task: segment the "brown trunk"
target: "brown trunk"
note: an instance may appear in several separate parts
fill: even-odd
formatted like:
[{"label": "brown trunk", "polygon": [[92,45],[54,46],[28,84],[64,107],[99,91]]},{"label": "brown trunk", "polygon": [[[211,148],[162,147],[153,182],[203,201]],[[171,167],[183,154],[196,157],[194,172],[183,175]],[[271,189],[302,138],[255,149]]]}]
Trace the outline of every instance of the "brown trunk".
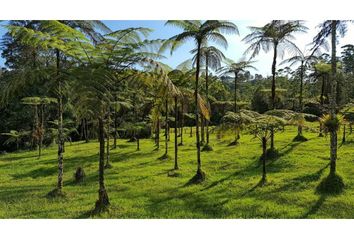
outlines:
[{"label": "brown trunk", "polygon": [[157,120],[156,139],[156,144],[158,150],[160,147],[160,117],[159,115]]},{"label": "brown trunk", "polygon": [[166,113],[165,118],[165,154],[167,157],[168,151],[168,137],[169,133],[168,124],[168,101],[166,98],[165,103],[165,112],[166,110],[165,115]]},{"label": "brown trunk", "polygon": [[183,136],[184,120],[184,105],[183,100],[182,98],[181,107],[181,117],[180,115],[181,127],[180,125],[181,129],[180,140],[180,145],[183,145]]},{"label": "brown trunk", "polygon": [[84,138],[85,133],[83,132],[85,132],[84,127],[84,121],[85,120],[81,119],[81,125],[80,136],[80,140],[83,140]]},{"label": "brown trunk", "polygon": [[58,176],[57,189],[59,193],[62,191],[63,185],[63,153],[64,149],[63,130],[63,113],[62,92],[62,82],[60,76],[59,78],[60,65],[59,60],[60,62],[60,54],[58,49],[56,49],[56,75],[58,83]]},{"label": "brown trunk", "polygon": [[117,147],[117,140],[118,136],[117,129],[118,126],[117,121],[117,114],[116,107],[114,107],[114,123],[113,121],[114,126],[114,130],[113,149],[116,149]]},{"label": "brown trunk", "polygon": [[204,144],[205,140],[205,133],[204,129],[205,125],[205,120],[204,116],[201,115],[201,143]]},{"label": "brown trunk", "polygon": [[267,150],[266,152],[267,148],[267,141],[266,137],[262,137],[262,149],[263,153],[262,162],[262,183],[263,185],[266,181],[266,164]]},{"label": "brown trunk", "polygon": [[96,203],[96,209],[101,209],[109,205],[109,199],[105,188],[104,179],[104,162],[105,146],[104,131],[104,127],[103,118],[99,116],[98,122],[99,124],[98,129],[99,145],[100,143],[99,150],[100,148],[99,155],[99,191],[98,200]]},{"label": "brown trunk", "polygon": [[[336,77],[336,29],[337,21],[333,20],[331,24],[331,43],[332,47],[331,60],[331,79],[330,83],[331,83],[330,105],[330,114],[332,119],[336,119],[336,90],[337,86]],[[336,129],[332,129],[330,132],[330,157],[331,161],[330,168],[330,172],[331,174],[335,174],[336,170],[337,150],[337,134]]]},{"label": "brown trunk", "polygon": [[177,132],[178,126],[177,122],[178,123],[177,119],[178,115],[178,105],[177,107],[178,100],[176,95],[175,98],[175,127],[174,131],[175,139],[174,145],[175,149],[175,162],[174,169],[177,170],[178,168],[178,142],[177,144],[178,139]]},{"label": "brown trunk", "polygon": [[[206,98],[208,110],[210,111],[209,94],[209,88],[208,71],[208,54],[206,57]],[[206,144],[209,145],[209,120],[206,119],[205,121],[206,131]]]},{"label": "brown trunk", "polygon": [[324,103],[324,99],[325,85],[325,77],[323,74],[322,79],[321,93],[320,98],[320,104],[323,105]]},{"label": "brown trunk", "polygon": [[272,67],[272,85],[271,89],[272,99],[272,109],[274,109],[276,108],[275,105],[276,87],[275,81],[276,67],[277,50],[277,48],[278,43],[274,42],[274,51]]},{"label": "brown trunk", "polygon": [[342,144],[346,142],[346,126],[344,123],[343,127],[343,131]]},{"label": "brown trunk", "polygon": [[300,124],[298,127],[298,135],[301,136],[302,136],[302,127]]},{"label": "brown trunk", "polygon": [[200,147],[199,125],[199,106],[198,93],[199,81],[200,61],[200,56],[201,42],[198,42],[197,50],[196,67],[196,73],[195,92],[195,113],[196,131],[196,135],[197,155],[197,165],[198,163],[197,170],[197,175],[203,174],[202,173],[201,166]]},{"label": "brown trunk", "polygon": [[349,127],[349,132],[350,130],[349,134],[352,134],[352,124],[350,122]]},{"label": "brown trunk", "polygon": [[[299,103],[299,112],[302,113],[303,111],[303,82],[304,66],[304,61],[301,61],[300,72],[300,86]],[[302,127],[300,124],[298,127],[298,135],[301,136],[302,136]]]},{"label": "brown trunk", "polygon": [[39,117],[38,110],[38,105],[36,105],[34,106],[35,112],[35,138],[34,136],[35,140],[35,148],[37,149],[38,146],[38,158],[40,158],[39,141],[39,136],[40,132],[39,125],[39,119],[38,115]]},{"label": "brown trunk", "polygon": [[[277,51],[277,47],[278,43],[276,42],[274,42],[274,51],[272,67],[272,84],[271,91],[272,97],[271,95],[272,101],[272,109],[274,109],[276,108],[275,104],[276,105],[275,101],[276,91],[275,77],[276,69],[276,65]],[[271,128],[271,149],[273,152],[274,148],[274,128]]]},{"label": "brown trunk", "polygon": [[110,113],[108,109],[107,127],[106,137],[107,141],[106,148],[106,165],[104,166],[109,167],[110,165],[109,161],[110,159],[110,148],[109,150],[110,146]]},{"label": "brown trunk", "polygon": [[[236,113],[238,112],[237,101],[237,86],[238,72],[235,72],[234,87],[234,112]],[[239,138],[239,133],[236,121],[235,122],[234,130],[235,132],[235,143],[237,143],[237,142],[240,137]]]},{"label": "brown trunk", "polygon": [[44,131],[44,104],[41,104],[41,113],[40,130],[40,134],[39,138],[40,136],[39,143],[39,159],[41,156],[42,149],[43,145]]},{"label": "brown trunk", "polygon": [[274,129],[272,126],[270,130],[271,138],[271,146],[270,148],[273,152],[274,148]]},{"label": "brown trunk", "polygon": [[298,112],[302,112],[303,110],[303,81],[304,67],[304,63],[305,62],[301,61],[300,77],[300,87],[299,102],[299,109],[300,111]]}]

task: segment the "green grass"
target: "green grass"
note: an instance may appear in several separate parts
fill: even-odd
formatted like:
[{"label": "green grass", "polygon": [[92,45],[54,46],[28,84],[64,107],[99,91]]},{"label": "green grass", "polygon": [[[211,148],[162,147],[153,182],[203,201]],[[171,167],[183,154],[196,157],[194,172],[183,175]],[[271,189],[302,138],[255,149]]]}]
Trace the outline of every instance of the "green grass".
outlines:
[{"label": "green grass", "polygon": [[[315,190],[329,174],[329,139],[317,137],[317,133],[303,132],[309,141],[303,142],[293,142],[296,132],[296,127],[287,127],[285,132],[276,134],[275,142],[280,156],[268,162],[268,183],[262,187],[258,185],[261,178],[261,165],[259,159],[261,152],[260,142],[249,135],[241,135],[240,143],[236,146],[227,146],[232,140],[232,136],[217,140],[213,134],[210,141],[213,151],[201,153],[203,170],[207,173],[206,181],[197,185],[188,183],[196,171],[195,139],[184,133],[184,146],[179,147],[179,167],[178,174],[168,174],[174,165],[173,156],[173,137],[171,137],[169,152],[170,160],[157,160],[164,154],[163,141],[160,151],[155,151],[153,140],[147,139],[140,142],[141,151],[136,151],[135,143],[130,143],[125,140],[119,140],[119,148],[111,151],[111,163],[114,167],[105,171],[105,181],[111,204],[109,211],[97,217],[106,218],[354,218],[354,135],[347,135],[348,143],[339,148],[337,167],[338,172],[345,184],[344,190],[337,194],[325,194]],[[98,193],[98,143],[93,141],[88,144],[81,142],[66,145],[64,165],[64,190],[67,198],[53,199],[47,198],[46,194],[55,188],[57,173],[56,146],[45,149],[41,159],[37,159],[35,151],[0,155],[0,218],[87,218],[89,211],[93,209]],[[74,182],[74,171],[79,166],[83,167],[86,174],[86,182],[77,186]]]}]

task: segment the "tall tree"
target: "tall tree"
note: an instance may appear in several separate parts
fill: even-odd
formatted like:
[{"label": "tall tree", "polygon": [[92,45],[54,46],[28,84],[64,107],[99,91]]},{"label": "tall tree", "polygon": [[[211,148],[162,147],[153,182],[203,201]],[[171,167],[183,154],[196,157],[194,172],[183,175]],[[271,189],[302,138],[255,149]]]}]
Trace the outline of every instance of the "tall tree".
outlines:
[{"label": "tall tree", "polygon": [[[222,60],[226,58],[225,57],[221,50],[220,50],[214,46],[203,46],[200,50],[200,60],[201,64],[205,66],[205,92],[207,105],[209,109],[210,113],[211,111],[209,96],[209,68],[215,70],[221,67]],[[209,146],[209,121],[205,119],[206,131],[206,145],[202,148],[208,150],[212,150],[211,146]],[[191,51],[195,55],[193,59],[194,64],[196,64],[196,59],[197,49],[195,49]]]},{"label": "tall tree", "polygon": [[336,123],[332,127],[333,123],[329,128],[330,136],[330,158],[331,162],[330,167],[330,174],[336,174],[337,146],[337,133],[339,122],[337,115],[337,105],[336,101],[337,95],[337,81],[336,76],[337,68],[336,45],[338,36],[343,37],[347,31],[347,21],[331,20],[327,20],[319,25],[320,30],[313,40],[314,45],[313,50],[325,45],[327,39],[330,35],[331,49],[331,70],[330,83],[331,89],[329,98],[330,114],[329,122]]},{"label": "tall tree", "polygon": [[[291,67],[298,64],[300,65],[298,69],[300,71],[298,71],[300,79],[299,96],[299,103],[298,112],[302,114],[303,108],[303,92],[304,76],[306,71],[311,68],[317,59],[316,53],[312,53],[307,55],[306,53],[302,51],[298,51],[296,55],[287,59],[281,63],[290,63],[290,67]],[[298,138],[304,137],[303,136],[301,123],[298,127]]]},{"label": "tall tree", "polygon": [[202,170],[201,166],[200,147],[199,122],[199,102],[198,91],[199,85],[200,63],[200,54],[202,46],[206,45],[208,40],[212,41],[227,47],[227,41],[222,33],[238,33],[236,25],[230,22],[226,21],[210,20],[202,22],[202,21],[175,20],[171,20],[166,22],[167,25],[171,25],[182,29],[183,32],[172,37],[163,45],[162,50],[166,49],[166,47],[171,47],[171,53],[180,45],[188,40],[193,40],[196,46],[197,52],[196,58],[195,97],[195,111],[196,133],[197,155],[197,172],[195,178],[198,181],[203,181],[205,178],[205,174]]},{"label": "tall tree", "polygon": [[[283,56],[285,52],[298,52],[299,50],[293,41],[294,37],[293,34],[299,32],[306,32],[307,28],[304,26],[302,21],[292,21],[274,20],[261,27],[249,27],[251,32],[242,40],[251,45],[246,49],[245,54],[251,53],[251,58],[254,58],[262,49],[265,53],[272,49],[273,49],[273,60],[271,69],[272,75],[271,100],[272,109],[276,108],[275,104],[276,90],[276,85],[275,80],[276,76],[277,56]],[[271,130],[271,149],[274,150],[274,131]]]},{"label": "tall tree", "polygon": [[[257,70],[252,64],[255,62],[251,61],[243,61],[235,62],[231,59],[227,59],[226,64],[226,66],[219,68],[218,71],[221,75],[227,76],[230,74],[234,74],[234,111],[236,115],[239,111],[237,103],[237,92],[238,88],[237,86],[239,74],[248,70],[249,69]],[[235,124],[235,138],[234,142],[230,145],[237,145],[237,144],[239,137],[239,131],[237,129],[236,125],[238,124]]]},{"label": "tall tree", "polygon": [[61,196],[62,195],[63,181],[63,153],[64,149],[63,124],[63,87],[64,81],[61,66],[61,61],[66,57],[76,58],[81,54],[80,49],[82,45],[87,45],[88,41],[82,33],[58,21],[38,21],[36,29],[28,28],[23,26],[13,25],[8,25],[7,27],[11,36],[22,44],[28,46],[45,51],[54,51],[55,66],[53,68],[47,67],[54,76],[52,81],[56,83],[56,88],[58,107],[58,177],[57,188],[53,190],[50,194]]}]

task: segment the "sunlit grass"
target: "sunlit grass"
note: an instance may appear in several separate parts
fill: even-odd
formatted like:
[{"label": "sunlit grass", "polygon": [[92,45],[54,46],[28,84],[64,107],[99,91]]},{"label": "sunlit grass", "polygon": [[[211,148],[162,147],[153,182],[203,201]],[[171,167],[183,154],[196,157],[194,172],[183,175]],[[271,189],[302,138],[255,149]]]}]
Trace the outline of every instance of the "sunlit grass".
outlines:
[{"label": "sunlit grass", "polygon": [[[136,151],[135,143],[119,140],[119,148],[111,151],[111,163],[114,167],[105,171],[105,181],[111,204],[109,212],[99,216],[105,218],[354,218],[354,160],[353,135],[347,135],[347,143],[340,147],[338,156],[337,169],[345,184],[344,192],[334,195],[317,193],[316,189],[324,178],[329,175],[329,139],[317,137],[317,133],[305,132],[308,142],[291,142],[296,135],[296,127],[287,127],[285,131],[276,135],[275,142],[280,156],[268,162],[267,184],[263,187],[258,184],[261,178],[261,164],[259,160],[261,153],[260,142],[251,135],[241,135],[240,144],[236,146],[226,146],[233,140],[231,136],[216,140],[214,133],[211,137],[211,145],[214,151],[201,153],[203,170],[207,173],[206,181],[197,185],[187,184],[196,172],[195,138],[190,138],[188,133],[184,134],[184,146],[179,147],[179,171],[177,176],[168,176],[169,171],[173,169],[173,136],[169,145],[170,160],[158,160],[164,153],[164,145],[162,140],[160,151],[154,151],[154,141],[149,139],[141,140],[141,151]],[[0,155],[0,218],[84,218],[89,217],[88,213],[94,206],[98,193],[98,143],[93,141],[88,144],[81,142],[66,145],[64,165],[64,190],[67,195],[65,199],[49,199],[45,195],[55,187],[57,174],[56,146],[44,150],[42,158],[38,159],[35,151]],[[74,172],[79,165],[85,169],[86,181],[78,186],[74,182]]]}]

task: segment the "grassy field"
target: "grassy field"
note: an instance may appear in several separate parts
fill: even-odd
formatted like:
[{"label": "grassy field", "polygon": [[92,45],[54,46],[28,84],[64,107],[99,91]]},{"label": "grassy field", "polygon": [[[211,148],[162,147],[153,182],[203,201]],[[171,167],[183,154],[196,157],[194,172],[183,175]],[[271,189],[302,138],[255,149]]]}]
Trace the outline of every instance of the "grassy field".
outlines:
[{"label": "grassy field", "polygon": [[[280,156],[268,162],[268,182],[266,186],[258,186],[261,176],[261,167],[259,159],[261,152],[260,142],[249,135],[242,135],[238,146],[227,146],[232,137],[217,140],[213,134],[210,141],[215,151],[202,153],[202,166],[207,175],[206,181],[197,185],[189,185],[188,181],[192,178],[196,171],[195,137],[191,138],[185,133],[185,145],[179,148],[179,176],[169,178],[168,173],[173,167],[173,158],[169,160],[157,160],[164,152],[164,142],[162,142],[160,151],[154,151],[153,141],[149,139],[141,140],[141,151],[136,151],[135,143],[130,143],[125,140],[119,140],[119,148],[111,151],[111,162],[114,168],[106,170],[106,187],[110,198],[111,206],[109,212],[102,214],[100,218],[354,218],[354,135],[347,136],[348,143],[339,148],[337,167],[338,173],[344,180],[345,188],[341,194],[333,195],[316,193],[316,188],[329,172],[329,138],[319,138],[316,133],[304,132],[310,141],[304,142],[291,142],[296,133],[295,127],[287,127],[285,132],[276,135],[275,142]],[[87,218],[97,198],[98,184],[98,143],[93,141],[89,143],[77,142],[66,146],[64,169],[64,189],[67,195],[66,199],[51,199],[46,197],[47,193],[55,187],[57,174],[57,163],[56,156],[57,150],[55,146],[45,149],[41,159],[36,158],[37,151],[0,155],[0,218]],[[86,181],[82,184],[76,185],[73,180],[74,171],[79,166],[83,166],[86,173]],[[173,134],[171,134],[169,155],[173,156]]]}]

